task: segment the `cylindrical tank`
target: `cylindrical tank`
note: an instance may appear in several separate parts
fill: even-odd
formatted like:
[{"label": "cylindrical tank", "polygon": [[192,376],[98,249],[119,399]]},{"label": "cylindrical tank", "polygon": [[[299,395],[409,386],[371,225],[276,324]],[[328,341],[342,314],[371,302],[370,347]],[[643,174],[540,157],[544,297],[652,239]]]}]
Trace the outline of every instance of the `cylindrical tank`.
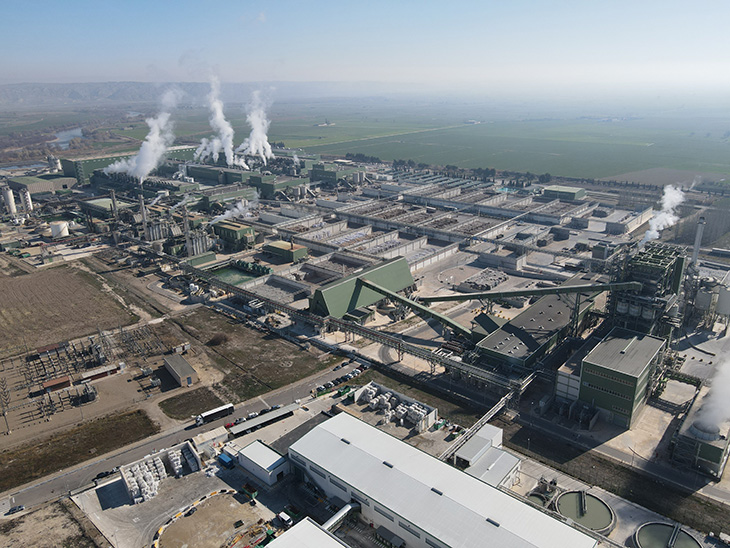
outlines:
[{"label": "cylindrical tank", "polygon": [[679,528],[678,529],[673,547],[678,548],[700,548],[701,544],[684,530],[672,524],[656,522],[642,524],[634,535],[634,543],[637,548],[666,548],[669,544],[670,539],[675,535],[675,527]]},{"label": "cylindrical tank", "polygon": [[68,223],[65,221],[54,221],[50,223],[51,231],[51,237],[54,238],[69,237]]},{"label": "cylindrical tank", "polygon": [[619,301],[617,304],[617,312],[620,314],[625,314],[628,312],[629,306],[627,302],[625,301]]},{"label": "cylindrical tank", "polygon": [[695,299],[695,307],[696,309],[704,312],[709,310],[711,306],[712,302],[713,293],[705,289],[700,289],[697,293]]},{"label": "cylindrical tank", "polygon": [[654,316],[654,310],[650,307],[642,307],[642,318],[647,320],[651,320]]},{"label": "cylindrical tank", "polygon": [[8,187],[4,187],[2,190],[2,194],[6,209],[9,214],[14,216],[17,214],[17,210],[15,201],[14,196],[12,190]]},{"label": "cylindrical tank", "polygon": [[639,305],[631,304],[629,307],[629,314],[632,316],[639,316],[641,312],[641,306]]},{"label": "cylindrical tank", "polygon": [[730,288],[726,287],[721,287],[719,291],[718,299],[716,309],[716,313],[722,315],[730,315]]}]

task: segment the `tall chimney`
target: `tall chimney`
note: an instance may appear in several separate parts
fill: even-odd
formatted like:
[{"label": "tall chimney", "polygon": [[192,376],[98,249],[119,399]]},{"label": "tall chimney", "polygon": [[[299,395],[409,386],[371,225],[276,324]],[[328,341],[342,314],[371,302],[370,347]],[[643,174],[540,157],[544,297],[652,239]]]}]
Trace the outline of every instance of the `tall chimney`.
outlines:
[{"label": "tall chimney", "polygon": [[146,208],[144,202],[144,197],[141,188],[140,189],[139,199],[140,205],[140,211],[142,215],[143,231],[145,239],[149,240],[148,234],[147,219],[147,215]]},{"label": "tall chimney", "polygon": [[706,222],[704,217],[700,217],[697,224],[697,229],[693,252],[692,257],[691,264],[696,266],[697,262],[704,229]]},{"label": "tall chimney", "polygon": [[110,191],[110,195],[112,210],[112,212],[114,219],[118,219],[118,207],[116,199],[115,191],[112,189]]},{"label": "tall chimney", "polygon": [[192,247],[191,237],[189,224],[188,219],[188,214],[186,205],[183,205],[182,209],[183,225],[184,232],[185,236],[187,257],[191,257],[194,255]]}]

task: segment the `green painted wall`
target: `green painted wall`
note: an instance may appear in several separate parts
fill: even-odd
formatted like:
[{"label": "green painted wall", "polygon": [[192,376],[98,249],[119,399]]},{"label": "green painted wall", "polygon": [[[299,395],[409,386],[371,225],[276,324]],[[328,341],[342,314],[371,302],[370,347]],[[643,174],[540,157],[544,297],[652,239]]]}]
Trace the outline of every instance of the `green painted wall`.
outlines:
[{"label": "green painted wall", "polygon": [[374,266],[342,279],[331,283],[315,291],[310,298],[310,311],[318,315],[342,318],[345,314],[362,306],[368,306],[384,298],[381,294],[371,289],[360,286],[357,282],[357,277],[362,277],[390,290],[396,292],[413,285],[414,281],[407,262],[404,258],[400,257],[383,264]]}]

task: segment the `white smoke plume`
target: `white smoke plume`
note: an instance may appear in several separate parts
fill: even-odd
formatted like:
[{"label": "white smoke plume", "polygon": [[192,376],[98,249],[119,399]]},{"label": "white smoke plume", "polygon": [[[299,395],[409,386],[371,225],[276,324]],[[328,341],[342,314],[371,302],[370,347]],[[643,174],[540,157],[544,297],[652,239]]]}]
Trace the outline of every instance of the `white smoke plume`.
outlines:
[{"label": "white smoke plume", "polygon": [[300,165],[300,161],[296,153],[293,153],[293,157],[292,158],[295,166],[299,166]]},{"label": "white smoke plume", "polygon": [[661,201],[662,209],[654,214],[652,218],[649,222],[649,228],[642,239],[639,245],[642,246],[647,242],[651,240],[658,239],[661,231],[672,226],[679,220],[679,216],[675,212],[676,208],[683,202],[685,197],[683,192],[678,186],[666,185],[663,190],[663,195]]},{"label": "white smoke plume", "polygon": [[187,203],[191,200],[191,196],[189,194],[185,194],[182,200],[170,208],[170,211],[173,211],[179,207]]},{"label": "white smoke plume", "polygon": [[173,124],[171,117],[171,112],[181,98],[182,92],[177,89],[170,89],[164,93],[161,100],[162,104],[159,113],[156,117],[145,119],[150,130],[136,155],[116,162],[104,169],[105,174],[124,172],[139,179],[141,184],[153,169],[157,168],[161,163],[168,148],[174,143]]},{"label": "white smoke plume", "polygon": [[242,200],[237,203],[233,207],[222,214],[212,219],[211,224],[228,219],[247,218],[253,216],[252,210],[258,207],[258,195],[250,201]]},{"label": "white smoke plume", "polygon": [[207,97],[209,107],[211,114],[209,121],[211,127],[216,134],[210,138],[203,138],[200,145],[196,150],[194,156],[196,160],[200,159],[204,160],[211,157],[216,163],[222,151],[225,155],[227,165],[238,165],[245,168],[247,167],[244,161],[235,157],[233,149],[234,141],[234,131],[230,123],[225,117],[223,110],[223,103],[220,99],[220,83],[218,79],[214,77],[211,81],[211,89]]},{"label": "white smoke plume", "polygon": [[696,419],[704,424],[718,426],[724,421],[730,419],[730,359],[727,358],[718,364],[714,375],[713,376],[710,390]]},{"label": "white smoke plume", "polygon": [[247,108],[248,112],[247,116],[247,120],[251,128],[251,133],[236,150],[245,154],[260,156],[265,166],[268,159],[274,158],[271,147],[268,141],[267,134],[270,124],[266,114],[267,103],[262,99],[260,91],[256,90],[252,95],[252,99]]}]

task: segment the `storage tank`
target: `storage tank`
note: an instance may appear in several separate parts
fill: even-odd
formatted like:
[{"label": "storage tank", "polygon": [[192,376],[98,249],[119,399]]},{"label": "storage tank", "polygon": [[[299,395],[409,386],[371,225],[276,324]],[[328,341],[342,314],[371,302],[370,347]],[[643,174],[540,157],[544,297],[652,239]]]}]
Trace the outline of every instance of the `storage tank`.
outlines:
[{"label": "storage tank", "polygon": [[638,305],[632,304],[629,307],[629,314],[636,317],[640,315],[642,306]]},{"label": "storage tank", "polygon": [[56,238],[69,237],[68,223],[65,221],[54,221],[50,223],[51,231],[51,237],[55,239]]},{"label": "storage tank", "polygon": [[716,313],[722,315],[730,315],[730,288],[726,287],[721,287],[719,291],[718,299],[716,309]]},{"label": "storage tank", "polygon": [[710,310],[712,304],[713,292],[703,288],[697,291],[695,299],[695,309],[702,311],[706,311]]},{"label": "storage tank", "polygon": [[2,194],[6,209],[9,214],[15,216],[17,212],[16,204],[12,190],[8,187],[4,187],[2,190]]},{"label": "storage tank", "polygon": [[642,318],[646,320],[650,320],[653,319],[654,315],[654,310],[650,307],[645,307],[642,307]]},{"label": "storage tank", "polygon": [[624,301],[619,301],[617,304],[617,312],[622,315],[627,313],[629,308],[628,302]]}]

